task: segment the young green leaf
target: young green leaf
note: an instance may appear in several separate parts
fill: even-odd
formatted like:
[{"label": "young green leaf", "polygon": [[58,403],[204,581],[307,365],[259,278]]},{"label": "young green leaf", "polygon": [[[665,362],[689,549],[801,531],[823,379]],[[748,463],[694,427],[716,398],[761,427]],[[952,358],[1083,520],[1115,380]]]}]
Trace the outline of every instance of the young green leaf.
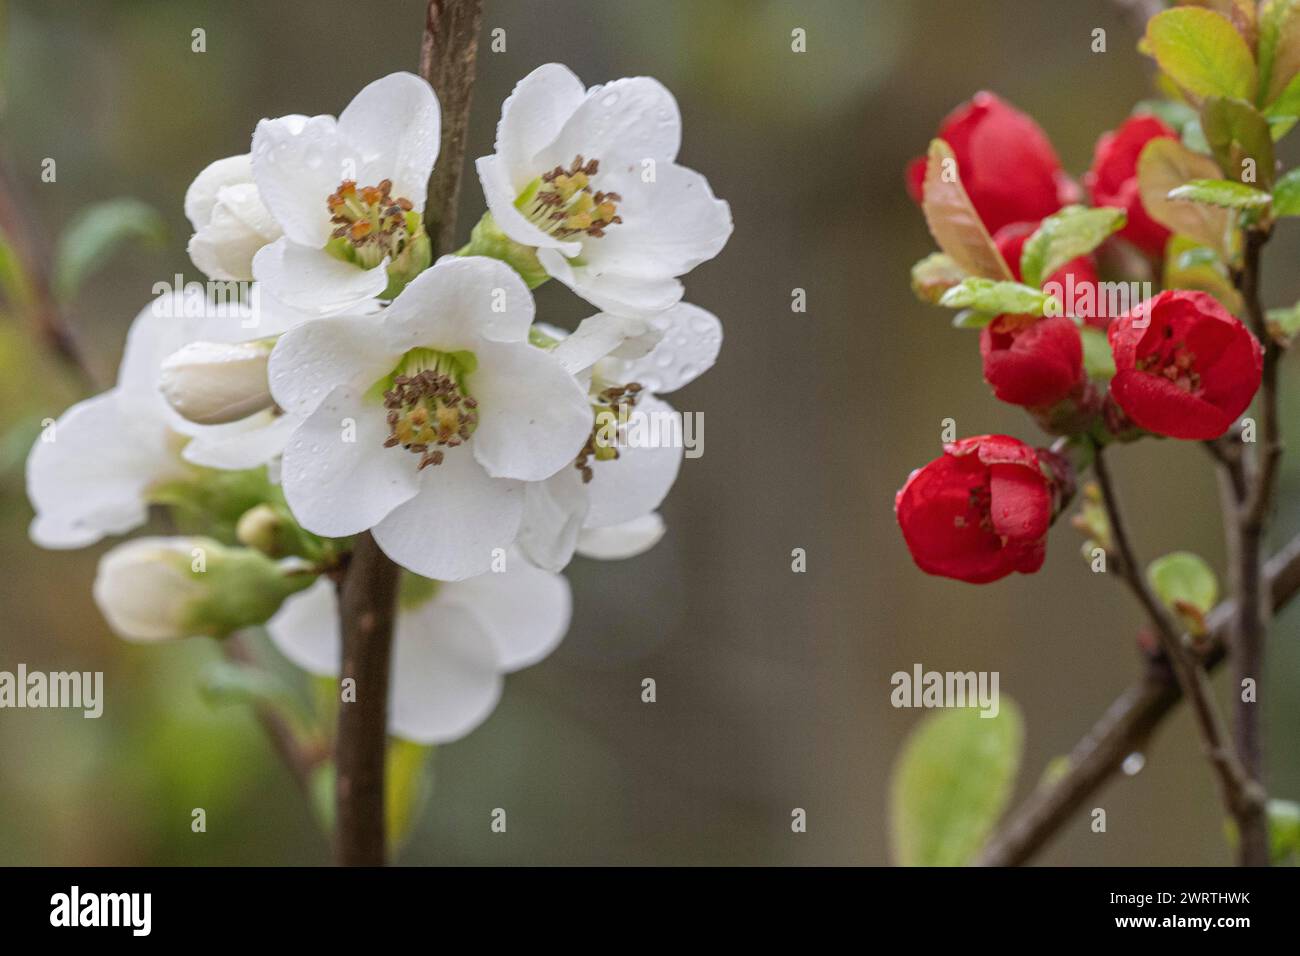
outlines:
[{"label": "young green leaf", "polygon": [[1300,71],[1300,0],[1265,0],[1258,7],[1258,27],[1257,58],[1259,73],[1257,104],[1262,107],[1276,100]]},{"label": "young green leaf", "polygon": [[984,278],[967,278],[946,291],[940,298],[938,304],[949,308],[970,309],[994,314],[1041,315],[1046,313],[1055,301],[1038,289],[1019,283],[1008,281],[996,281]]},{"label": "young green leaf", "polygon": [[891,782],[891,834],[894,858],[904,866],[961,866],[973,861],[1007,806],[1020,762],[1023,744],[1023,725],[1018,706],[1002,694],[998,715],[987,719],[975,708],[957,708],[927,716],[908,738],[893,768]]},{"label": "young green leaf", "polygon": [[1177,85],[1194,98],[1217,96],[1253,100],[1256,87],[1256,68],[1251,49],[1229,19],[1216,12],[1204,8],[1183,6],[1160,12],[1148,22],[1144,42],[1146,48],[1164,71]]},{"label": "young green leaf", "polygon": [[920,300],[932,304],[937,304],[942,294],[968,276],[966,272],[949,256],[943,253],[933,253],[913,265],[911,273],[911,282],[913,291]]},{"label": "young green leaf", "polygon": [[1138,167],[1139,190],[1144,207],[1152,217],[1173,232],[1186,234],[1214,251],[1225,260],[1230,247],[1229,234],[1232,213],[1219,207],[1168,199],[1170,191],[1193,180],[1217,178],[1220,174],[1217,165],[1209,157],[1194,152],[1173,139],[1158,138],[1148,142],[1139,156]]},{"label": "young green leaf", "polygon": [[1147,579],[1159,599],[1199,633],[1203,626],[1203,617],[1214,605],[1218,597],[1218,583],[1214,572],[1202,558],[1190,552],[1174,552],[1152,561],[1147,570]]},{"label": "young green leaf", "polygon": [[1171,190],[1167,197],[1172,200],[1193,202],[1228,208],[1261,208],[1271,204],[1271,197],[1269,193],[1230,180],[1214,179],[1196,179]]},{"label": "young green leaf", "polygon": [[1162,281],[1164,288],[1199,290],[1211,294],[1227,309],[1234,314],[1240,314],[1243,303],[1222,262],[1214,251],[1185,235],[1175,234],[1166,245]]},{"label": "young green leaf", "polygon": [[1202,130],[1212,153],[1226,177],[1244,184],[1256,184],[1265,189],[1272,183],[1275,162],[1273,143],[1268,120],[1246,101],[1211,97],[1204,102],[1201,115]]},{"label": "young green leaf", "polygon": [[996,313],[978,311],[973,309],[965,309],[957,313],[952,322],[952,327],[960,329],[979,330],[987,326],[997,317]]},{"label": "young green leaf", "polygon": [[166,236],[166,229],[161,217],[153,208],[138,200],[130,198],[119,198],[94,204],[83,209],[68,225],[60,235],[54,255],[53,288],[59,298],[66,301],[75,295],[86,278],[105,263],[123,242],[135,240],[154,247],[161,246]]},{"label": "young green leaf", "polygon": [[1272,214],[1277,217],[1300,215],[1300,166],[1283,174],[1275,183],[1272,190],[1273,199]]},{"label": "young green leaf", "polygon": [[1270,799],[1267,805],[1267,812],[1269,823],[1271,860],[1276,864],[1283,862],[1293,853],[1300,853],[1300,804],[1290,800]]},{"label": "young green leaf", "polygon": [[1117,373],[1112,351],[1105,332],[1093,326],[1084,325],[1079,329],[1083,346],[1083,360],[1084,368],[1089,378],[1095,381],[1108,382]]},{"label": "young green leaf", "polygon": [[1020,266],[1023,283],[1033,287],[1040,287],[1044,280],[1068,262],[1091,252],[1126,223],[1126,212],[1121,209],[1106,207],[1091,209],[1076,205],[1067,207],[1044,219],[1037,230],[1028,238],[1022,249]]},{"label": "young green leaf", "polygon": [[1300,304],[1289,308],[1269,309],[1266,314],[1266,328],[1275,341],[1284,346],[1288,346],[1300,330]]},{"label": "young green leaf", "polygon": [[923,212],[931,233],[939,247],[970,275],[1009,280],[1013,278],[961,183],[955,156],[946,142],[936,138],[930,144],[924,185]]}]

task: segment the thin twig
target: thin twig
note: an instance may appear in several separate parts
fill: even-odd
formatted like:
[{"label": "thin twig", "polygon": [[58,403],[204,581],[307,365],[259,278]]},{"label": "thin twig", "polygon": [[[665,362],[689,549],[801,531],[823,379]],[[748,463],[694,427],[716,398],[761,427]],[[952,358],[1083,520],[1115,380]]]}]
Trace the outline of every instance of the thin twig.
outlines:
[{"label": "thin twig", "polygon": [[[1282,450],[1277,375],[1280,348],[1268,330],[1259,288],[1261,250],[1270,237],[1267,228],[1246,229],[1241,269],[1235,275],[1249,324],[1264,349],[1260,402],[1262,423],[1257,455],[1243,495],[1238,495],[1236,551],[1233,573],[1237,602],[1237,623],[1233,648],[1235,717],[1233,738],[1245,772],[1258,781],[1263,779],[1261,709],[1257,701],[1264,670],[1264,644],[1270,616],[1260,579],[1268,520],[1272,508]],[[1269,862],[1268,820],[1262,805],[1240,822],[1239,862],[1243,865],[1266,866]],[[1253,681],[1257,692],[1247,701],[1241,689],[1247,680]]]},{"label": "thin twig", "polygon": [[[340,593],[340,614],[343,643],[342,677],[355,679],[355,699],[340,704],[336,754],[336,861],[342,865],[382,865],[386,860],[384,799],[388,682],[399,570],[367,532],[357,537]],[[419,71],[438,93],[442,114],[439,158],[429,185],[425,216],[435,258],[454,248],[453,238],[482,10],[481,0],[428,0]]]},{"label": "thin twig", "polygon": [[[986,844],[978,863],[987,866],[1012,866],[1025,864],[1044,848],[1086,801],[1119,772],[1125,758],[1141,749],[1182,697],[1173,674],[1163,661],[1151,661],[1141,678],[1122,693],[1069,753],[1067,771],[1051,784],[1039,787],[1005,818],[1005,823]],[[1283,609],[1300,591],[1300,535],[1295,537],[1265,565],[1273,609]],[[1203,666],[1211,672],[1223,662],[1236,613],[1234,601],[1228,600],[1217,605],[1206,617],[1207,635]]]},{"label": "thin twig", "polygon": [[1192,656],[1184,640],[1183,631],[1146,581],[1133,550],[1104,451],[1097,448],[1093,465],[1101,489],[1115,546],[1122,559],[1121,574],[1154,625],[1166,660],[1171,667],[1180,689],[1191,705],[1204,751],[1218,779],[1225,807],[1240,827],[1252,815],[1262,811],[1264,801],[1258,787],[1243,768],[1227,739],[1227,733],[1215,702],[1203,667]]},{"label": "thin twig", "polygon": [[9,245],[21,269],[30,301],[12,303],[16,310],[26,311],[40,339],[80,378],[83,385],[91,392],[99,390],[99,378],[90,365],[53,292],[48,270],[43,266],[46,259],[39,252],[42,240],[30,217],[25,216],[10,174],[0,160],[0,239]]}]

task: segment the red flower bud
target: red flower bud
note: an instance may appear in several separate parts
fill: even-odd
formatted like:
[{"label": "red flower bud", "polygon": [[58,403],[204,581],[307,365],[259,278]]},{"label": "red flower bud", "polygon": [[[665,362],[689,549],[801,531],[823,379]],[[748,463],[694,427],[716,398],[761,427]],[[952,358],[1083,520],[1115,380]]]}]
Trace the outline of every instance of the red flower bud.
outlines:
[{"label": "red flower bud", "polygon": [[[1099,310],[1096,305],[1099,276],[1091,256],[1081,256],[1070,261],[1044,280],[1043,288],[1056,292],[1058,286],[1065,316],[1077,316],[1081,310],[1090,313],[1083,317],[1087,322],[1104,330],[1109,321],[1106,317],[1095,315]],[[993,238],[996,246],[1017,281],[1023,281],[1020,263],[1024,245],[1028,239],[1040,226],[1042,222],[1022,222],[1008,225],[997,231]],[[1089,285],[1091,289],[1091,304],[1087,301]]]},{"label": "red flower bud", "polygon": [[1083,179],[1095,206],[1108,206],[1122,208],[1127,212],[1127,224],[1118,234],[1148,254],[1160,257],[1171,232],[1151,217],[1142,203],[1137,182],[1137,161],[1142,150],[1151,139],[1166,137],[1176,138],[1176,132],[1153,115],[1132,116],[1115,130],[1104,134],[1098,140],[1091,169]]},{"label": "red flower bud", "polygon": [[1205,440],[1222,436],[1249,404],[1261,384],[1263,356],[1261,345],[1241,321],[1224,309],[1211,295],[1200,291],[1166,290],[1111,323],[1109,338],[1117,371],[1110,385],[1110,395],[1134,424],[1151,432],[1180,439]]},{"label": "red flower bud", "polygon": [[[1031,118],[988,92],[981,92],[948,116],[937,133],[953,150],[963,185],[986,228],[993,233],[1010,223],[1040,220],[1066,204],[1075,185],[1068,180],[1046,135]],[[914,199],[921,201],[926,161],[921,157],[908,166],[909,189]]]},{"label": "red flower bud", "polygon": [[1045,318],[1003,315],[998,317],[982,330],[980,344],[984,376],[999,400],[1028,408],[1050,406],[1065,399],[1082,386],[1085,378],[1081,336],[1073,320],[1061,316]]},{"label": "red flower bud", "polygon": [[896,496],[895,511],[906,543],[916,564],[926,573],[984,584],[1014,572],[1033,573],[1041,567],[1045,556],[1045,538],[1053,516],[1054,486],[1036,451],[1017,439],[1000,434],[967,438],[944,446],[944,455],[914,472]]}]

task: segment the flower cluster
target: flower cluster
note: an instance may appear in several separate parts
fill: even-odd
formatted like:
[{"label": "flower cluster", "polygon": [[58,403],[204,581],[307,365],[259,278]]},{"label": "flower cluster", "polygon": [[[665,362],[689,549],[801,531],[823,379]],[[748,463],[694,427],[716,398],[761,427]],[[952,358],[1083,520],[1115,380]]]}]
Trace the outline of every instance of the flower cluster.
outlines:
[{"label": "flower cluster", "polygon": [[[977,583],[1039,570],[1049,527],[1069,499],[1075,472],[1097,446],[1153,435],[1189,440],[1218,440],[1245,413],[1261,383],[1263,350],[1257,337],[1234,313],[1242,304],[1231,282],[1241,246],[1236,230],[1255,224],[1249,209],[1230,221],[1222,199],[1186,196],[1206,175],[1234,177],[1225,157],[1190,147],[1194,126],[1181,131],[1153,113],[1138,113],[1101,136],[1081,185],[1069,178],[1044,132],[1032,119],[989,92],[982,92],[947,117],[927,154],[907,167],[908,190],[921,207],[940,250],[913,269],[913,288],[924,301],[961,309],[954,325],[977,329],[984,377],[997,399],[1024,408],[1056,441],[1052,450],[1033,448],[1011,437],[988,435],[946,443],[943,456],[914,472],[896,498],[896,513],[906,544],[922,571]],[[1172,119],[1180,115],[1174,104],[1160,105]]]},{"label": "flower cluster", "polygon": [[[26,465],[34,541],[49,548],[80,547],[145,526],[151,507],[162,507],[185,538],[140,538],[117,545],[102,558],[94,596],[115,632],[142,641],[229,633],[263,624],[284,655],[314,675],[340,673],[336,587],[346,574],[352,536],[367,532],[402,571],[390,707],[392,733],[423,744],[457,739],[487,718],[500,694],[503,674],[539,661],[559,643],[569,623],[571,596],[562,571],[576,553],[605,559],[631,557],[653,546],[665,532],[657,510],[676,477],[684,453],[680,443],[643,446],[625,441],[635,415],[678,416],[661,397],[710,368],[721,346],[721,325],[710,312],[683,302],[681,276],[721,251],[732,229],[730,212],[701,175],[676,163],[682,128],[675,100],[659,82],[641,76],[587,89],[569,70],[551,63],[526,76],[503,105],[493,153],[476,162],[488,209],[462,249],[437,260],[422,213],[441,138],[439,102],[423,78],[399,72],[367,85],[337,117],[292,115],[257,123],[248,154],[218,160],[197,175],[185,198],[192,262],[211,279],[208,296],[169,293],[145,308],[133,322],[115,387],[68,409],[36,442]],[[531,289],[553,276],[599,310],[571,332],[537,322]]]}]

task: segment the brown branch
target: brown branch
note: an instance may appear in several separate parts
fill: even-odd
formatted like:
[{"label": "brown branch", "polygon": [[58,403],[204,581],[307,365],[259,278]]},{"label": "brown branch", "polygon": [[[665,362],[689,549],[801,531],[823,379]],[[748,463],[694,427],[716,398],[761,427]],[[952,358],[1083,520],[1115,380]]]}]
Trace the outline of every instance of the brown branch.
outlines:
[{"label": "brown branch", "polygon": [[38,252],[42,241],[32,223],[31,217],[25,216],[12,178],[4,164],[0,161],[0,240],[7,242],[22,272],[29,301],[11,303],[16,310],[27,312],[39,339],[80,378],[83,385],[91,392],[99,390],[99,380],[84,354],[53,293],[48,271],[44,266],[46,258]]},{"label": "brown branch", "polygon": [[[1265,637],[1271,615],[1260,578],[1268,519],[1272,508],[1282,450],[1277,375],[1280,348],[1268,330],[1259,290],[1261,250],[1270,237],[1267,229],[1252,228],[1245,231],[1242,265],[1235,277],[1252,331],[1265,349],[1260,393],[1262,422],[1259,449],[1243,495],[1238,496],[1233,582],[1238,605],[1233,647],[1235,716],[1233,737],[1245,771],[1256,780],[1262,780],[1263,761],[1261,708],[1258,695],[1263,679]],[[1265,866],[1269,864],[1269,839],[1266,812],[1262,805],[1240,822],[1239,861],[1242,865]],[[1255,700],[1243,701],[1241,687],[1246,679],[1253,680],[1256,690]]]},{"label": "brown branch", "polygon": [[[1068,755],[1068,771],[1054,783],[1037,788],[1012,814],[984,848],[978,864],[989,866],[1024,865],[1056,835],[1072,815],[1119,771],[1125,757],[1144,748],[1149,738],[1182,697],[1168,664],[1160,660],[1151,662],[1142,677],[1122,693]],[[1300,534],[1267,562],[1264,572],[1274,610],[1284,608],[1300,591]],[[1222,663],[1236,612],[1233,600],[1220,603],[1207,616],[1207,650],[1202,659],[1204,667],[1211,672]]]},{"label": "brown branch", "polygon": [[[343,643],[341,676],[355,679],[355,700],[340,704],[336,756],[336,861],[342,865],[382,865],[386,860],[384,798],[389,670],[399,571],[368,532],[358,536],[340,592],[340,614]],[[436,258],[454,248],[453,238],[476,60],[477,38],[482,15],[482,0],[429,0],[420,57],[420,73],[438,92],[442,115],[440,154],[430,184],[424,217]]]},{"label": "brown branch", "polygon": [[1102,449],[1097,447],[1094,460],[1094,470],[1100,484],[1113,538],[1122,560],[1121,574],[1155,626],[1165,659],[1171,667],[1181,692],[1190,702],[1205,754],[1217,776],[1225,807],[1240,827],[1255,814],[1263,811],[1264,799],[1227,741],[1227,733],[1215,702],[1203,667],[1193,657],[1181,628],[1148,584],[1132,547],[1106,457]]}]

